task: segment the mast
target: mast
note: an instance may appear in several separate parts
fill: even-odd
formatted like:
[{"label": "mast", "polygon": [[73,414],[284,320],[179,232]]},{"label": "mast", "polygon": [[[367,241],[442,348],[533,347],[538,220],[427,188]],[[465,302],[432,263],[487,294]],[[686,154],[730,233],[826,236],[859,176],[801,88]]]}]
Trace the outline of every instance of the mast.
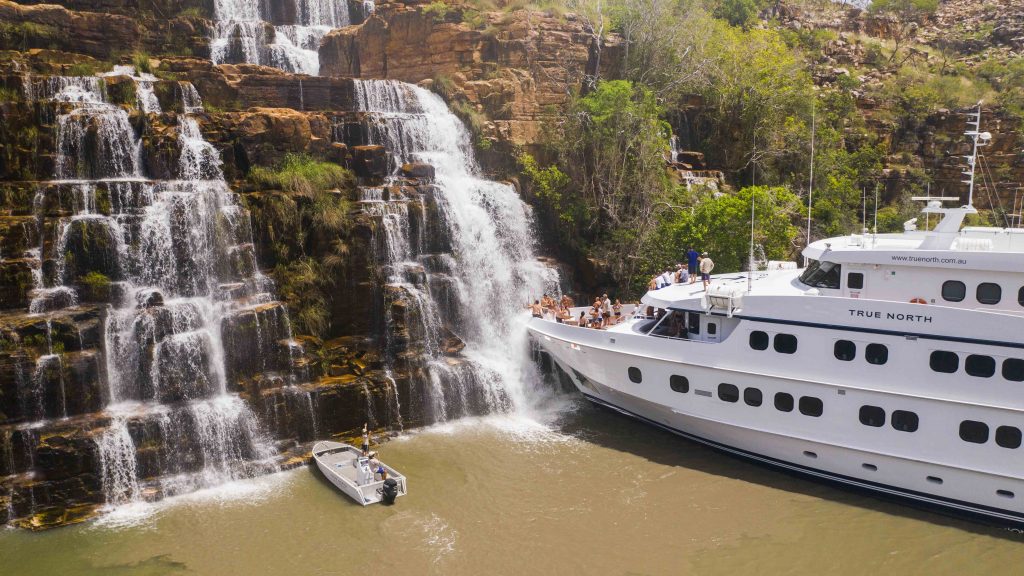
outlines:
[{"label": "mast", "polygon": [[967,179],[961,182],[968,184],[969,188],[967,207],[973,207],[974,178],[975,174],[979,143],[979,138],[984,142],[991,138],[991,134],[979,132],[980,126],[981,110],[982,100],[977,103],[977,112],[969,113],[967,123],[969,128],[964,134],[972,139],[972,152],[970,156],[966,156],[967,162],[967,167],[962,173]]},{"label": "mast", "polygon": [[[811,238],[812,208],[814,173],[815,141],[815,133],[816,129],[815,118],[815,109],[816,101],[812,99],[812,114],[811,149],[810,168],[808,194],[808,212],[806,238],[806,246],[810,246]],[[806,256],[803,263],[806,265]]]}]

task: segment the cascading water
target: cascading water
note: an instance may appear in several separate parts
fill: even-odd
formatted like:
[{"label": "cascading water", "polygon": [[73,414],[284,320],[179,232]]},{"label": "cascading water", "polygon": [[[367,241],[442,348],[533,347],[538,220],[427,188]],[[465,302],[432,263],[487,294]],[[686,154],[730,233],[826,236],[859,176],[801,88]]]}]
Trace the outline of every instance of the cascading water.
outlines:
[{"label": "cascading water", "polygon": [[319,73],[318,49],[321,40],[332,29],[349,25],[352,21],[349,13],[348,0],[289,0],[291,6],[281,12],[294,15],[294,21],[272,25],[268,22],[275,20],[270,6],[259,0],[215,0],[214,7],[215,23],[211,51],[214,63],[249,63],[271,65],[291,72],[315,75]]},{"label": "cascading water", "polygon": [[[46,353],[37,357],[35,370],[28,374],[17,364],[25,418],[67,418],[63,356],[50,337],[51,316],[79,303],[76,290],[86,273],[105,277],[112,289],[103,332],[106,385],[102,391],[109,422],[95,434],[99,475],[107,505],[119,505],[150,497],[176,494],[276,469],[276,453],[247,404],[229,389],[229,369],[222,333],[235,315],[261,312],[277,319],[267,329],[266,342],[253,351],[258,356],[274,356],[282,339],[292,346],[286,315],[271,300],[272,284],[257,271],[248,214],[236,201],[221,172],[219,153],[201,134],[196,116],[204,110],[192,84],[179,83],[184,113],[177,115],[178,173],[176,180],[154,181],[143,177],[142,147],[126,109],[107,101],[103,76],[93,77],[54,77],[27,84],[25,93],[37,101],[51,101],[58,111],[55,180],[40,184],[34,204],[40,245],[28,252],[38,263],[33,271],[36,286],[29,312],[46,316]],[[154,78],[122,65],[104,76],[128,76],[136,83],[137,109],[157,115],[162,111],[153,91]],[[72,208],[71,216],[59,216],[47,240],[43,223],[55,201]],[[139,456],[146,446],[158,447],[157,463]],[[54,266],[42,266],[47,255]]]},{"label": "cascading water", "polygon": [[[522,306],[545,290],[554,291],[558,275],[535,258],[531,211],[510,185],[483,179],[473,158],[469,133],[438,96],[419,87],[395,81],[356,80],[356,96],[360,108],[370,114],[370,139],[389,148],[396,170],[406,162],[423,162],[435,167],[436,222],[428,224],[443,232],[444,242],[424,241],[424,221],[412,229],[409,200],[392,198],[389,202],[364,202],[367,210],[381,216],[388,291],[407,301],[417,321],[408,323],[411,337],[422,344],[430,388],[426,408],[437,421],[471,412],[474,404],[482,403],[485,411],[525,410],[531,406],[527,386],[537,378],[525,356],[527,348],[525,332],[518,324]],[[464,362],[455,361],[446,351],[447,331],[454,333],[465,345],[460,354]],[[425,221],[428,210],[423,204],[416,207]]]}]

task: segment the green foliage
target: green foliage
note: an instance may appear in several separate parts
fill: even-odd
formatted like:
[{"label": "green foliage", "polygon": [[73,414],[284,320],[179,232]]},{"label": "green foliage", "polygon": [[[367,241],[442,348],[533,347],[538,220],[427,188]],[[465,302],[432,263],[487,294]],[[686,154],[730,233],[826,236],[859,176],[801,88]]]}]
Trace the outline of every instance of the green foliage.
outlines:
[{"label": "green foliage", "polygon": [[[564,120],[547,134],[549,154],[556,159],[552,165],[540,166],[530,157],[520,157],[529,194],[537,194],[542,207],[541,216],[560,236],[566,247],[616,254],[632,254],[643,243],[653,227],[649,216],[671,187],[663,161],[668,145],[669,128],[661,118],[664,112],[651,90],[624,80],[600,82],[590,94],[574,99]],[[613,275],[624,284],[635,261],[615,257],[609,263]]]},{"label": "green foliage", "polygon": [[705,193],[690,210],[667,210],[660,213],[656,232],[652,235],[650,244],[640,253],[644,255],[643,267],[633,281],[634,288],[639,291],[645,290],[650,274],[684,260],[687,247],[707,251],[715,263],[715,272],[731,272],[745,269],[749,254],[751,202],[754,204],[754,242],[763,248],[765,256],[770,259],[790,259],[793,255],[793,243],[800,231],[796,225],[805,215],[801,200],[786,187],[745,187],[735,194]]},{"label": "green foliage", "polygon": [[1003,61],[993,58],[981,62],[976,71],[979,77],[988,82],[999,93],[996,97],[997,102],[1008,111],[1024,120],[1024,58],[1016,58]]},{"label": "green foliage", "polygon": [[571,226],[586,218],[587,209],[570,191],[571,179],[555,165],[551,165],[545,168],[540,168],[534,157],[523,152],[518,159],[523,175],[529,180],[530,188],[537,200],[545,205],[557,216],[558,220]]},{"label": "green foliage", "polygon": [[938,0],[873,0],[868,8],[872,13],[890,15],[895,16],[902,20],[915,20],[935,13],[938,7]]},{"label": "green foliage", "polygon": [[482,30],[486,28],[488,24],[488,20],[484,13],[473,9],[466,9],[462,11],[462,21],[468,25],[471,29]]},{"label": "green foliage", "polygon": [[479,140],[484,130],[487,120],[486,116],[481,112],[470,102],[463,100],[458,100],[450,103],[450,110],[463,121],[473,136],[475,140]]},{"label": "green foliage", "polygon": [[144,52],[134,52],[132,55],[132,63],[138,73],[144,73],[151,74],[153,71],[149,55]]},{"label": "green foliage", "polygon": [[13,102],[21,100],[21,92],[13,88],[2,86],[0,89],[0,102]]},{"label": "green foliage", "polygon": [[349,189],[355,184],[353,175],[346,169],[333,163],[319,161],[305,154],[288,153],[279,165],[272,169],[259,166],[253,167],[249,174],[249,180],[259,186],[266,188],[277,188],[296,195],[312,198],[318,194],[333,189]]},{"label": "green foliage", "polygon": [[99,72],[101,67],[98,63],[90,62],[82,62],[76,63],[68,67],[65,74],[69,76],[92,76]]},{"label": "green foliage", "polygon": [[95,271],[91,271],[79,278],[79,283],[91,289],[102,290],[107,288],[110,286],[111,282],[110,278],[99,272]]},{"label": "green foliage", "polygon": [[765,0],[717,0],[713,13],[717,17],[725,20],[731,25],[736,26],[747,27],[755,21],[759,13],[765,6]]},{"label": "green foliage", "polygon": [[200,19],[204,18],[204,14],[200,8],[193,6],[194,7],[189,7],[182,10],[177,15],[182,18]]},{"label": "green foliage", "polygon": [[447,3],[441,0],[435,0],[429,4],[422,6],[421,11],[424,15],[430,16],[436,22],[443,22],[446,18],[451,10]]},{"label": "green foliage", "polygon": [[262,189],[279,189],[289,194],[286,198],[272,197],[257,217],[262,231],[270,236],[269,240],[274,243],[283,235],[295,235],[300,246],[310,239],[312,234],[317,234],[326,241],[347,233],[350,222],[351,205],[347,198],[347,192],[355,188],[355,179],[351,172],[333,163],[319,161],[307,155],[289,153],[276,168],[254,167],[250,170],[249,181],[255,186]]},{"label": "green foliage", "polygon": [[28,22],[15,23],[7,22],[0,22],[0,49],[9,50],[24,50],[46,44],[60,37],[62,31],[52,26]]},{"label": "green foliage", "polygon": [[435,75],[431,86],[433,91],[439,95],[446,101],[450,101],[457,93],[458,89],[453,79],[444,73]]},{"label": "green foliage", "polygon": [[322,337],[330,327],[330,315],[325,290],[327,282],[321,264],[308,256],[287,263],[279,264],[274,270],[273,274],[279,296],[288,303],[289,315],[293,326],[297,333]]}]

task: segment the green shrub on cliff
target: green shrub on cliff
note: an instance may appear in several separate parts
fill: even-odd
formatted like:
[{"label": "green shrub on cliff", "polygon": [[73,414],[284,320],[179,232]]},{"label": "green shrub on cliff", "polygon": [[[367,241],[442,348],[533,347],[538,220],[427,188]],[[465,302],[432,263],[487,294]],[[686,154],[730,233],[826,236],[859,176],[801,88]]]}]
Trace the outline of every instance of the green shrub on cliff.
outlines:
[{"label": "green shrub on cliff", "polygon": [[322,337],[330,327],[330,318],[325,291],[327,282],[321,265],[314,258],[305,257],[287,263],[279,264],[274,270],[273,276],[279,296],[287,303],[291,322],[296,333]]},{"label": "green shrub on cliff", "polygon": [[258,166],[251,168],[249,175],[250,181],[264,188],[277,188],[300,196],[312,197],[318,193],[333,189],[348,189],[355,185],[354,176],[346,169],[334,163],[319,161],[309,155],[289,153],[280,164],[273,168]]}]

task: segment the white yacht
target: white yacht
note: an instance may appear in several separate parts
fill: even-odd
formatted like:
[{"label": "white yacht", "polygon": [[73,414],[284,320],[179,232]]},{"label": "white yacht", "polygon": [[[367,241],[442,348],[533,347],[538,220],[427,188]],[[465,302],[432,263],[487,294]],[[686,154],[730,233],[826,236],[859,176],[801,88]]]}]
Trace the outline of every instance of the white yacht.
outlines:
[{"label": "white yacht", "polygon": [[[941,200],[928,199],[923,212],[941,220],[932,230],[919,230],[915,219],[906,223],[904,233],[851,235],[812,242],[803,252],[807,267],[715,276],[706,294],[700,282],[648,291],[633,317],[606,330],[581,328],[541,318],[529,321],[530,334],[589,400],[717,449],[792,471],[1003,524],[1024,525],[1024,229],[961,227],[972,206],[944,208]],[[977,141],[985,136],[975,131],[967,133]],[[972,177],[976,148],[967,174]]]}]

